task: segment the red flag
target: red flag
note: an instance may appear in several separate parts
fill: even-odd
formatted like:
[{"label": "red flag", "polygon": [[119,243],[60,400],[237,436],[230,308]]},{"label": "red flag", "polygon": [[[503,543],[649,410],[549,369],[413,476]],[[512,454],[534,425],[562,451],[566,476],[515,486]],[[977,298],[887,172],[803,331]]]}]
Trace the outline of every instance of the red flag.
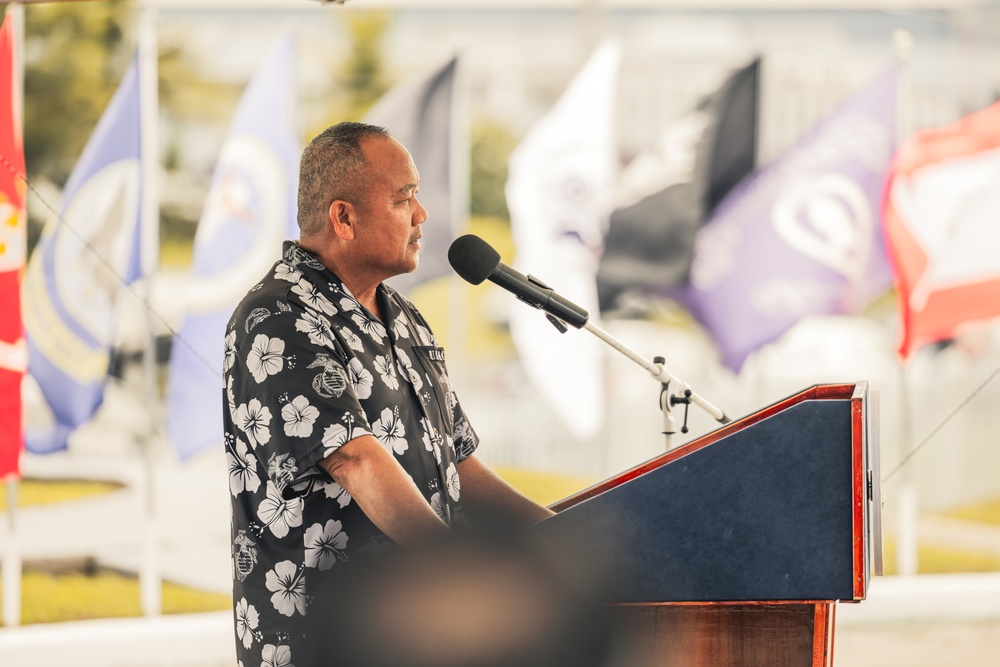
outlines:
[{"label": "red flag", "polygon": [[20,309],[20,278],[25,264],[26,246],[26,229],[24,217],[24,177],[25,170],[21,129],[19,79],[14,47],[13,18],[7,15],[0,30],[0,478],[20,474],[20,454],[23,449],[21,383],[25,370],[27,356]]},{"label": "red flag", "polygon": [[900,354],[904,359],[922,344],[953,337],[963,323],[1000,316],[1000,203],[1000,102],[944,127],[918,132],[907,140],[897,152],[886,182],[883,223],[899,296],[901,320]]}]

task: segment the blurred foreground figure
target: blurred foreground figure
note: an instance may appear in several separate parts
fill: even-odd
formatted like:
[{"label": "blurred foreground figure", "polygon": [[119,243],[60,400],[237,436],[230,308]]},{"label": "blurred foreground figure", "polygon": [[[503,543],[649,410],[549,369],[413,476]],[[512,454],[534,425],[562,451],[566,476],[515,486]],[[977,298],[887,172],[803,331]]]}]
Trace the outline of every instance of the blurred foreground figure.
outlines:
[{"label": "blurred foreground figure", "polygon": [[[526,525],[551,515],[550,511],[519,495],[473,455],[479,442],[450,384],[442,350],[416,307],[382,281],[417,269],[422,225],[429,216],[418,200],[419,174],[407,150],[379,126],[341,122],[318,135],[301,154],[298,202],[299,241],[286,241],[281,258],[236,308],[226,331],[224,373],[224,424],[231,490],[235,619],[238,657],[243,667],[309,667],[308,642],[329,639],[331,648],[345,636],[344,615],[336,622],[314,610],[317,605],[338,606],[345,597],[331,582],[343,570],[395,546],[444,539],[467,523],[499,522]],[[443,612],[460,616],[466,611],[457,607]]]},{"label": "blurred foreground figure", "polygon": [[336,635],[314,635],[320,642],[313,648],[316,666],[389,667],[602,667],[608,665],[617,646],[607,607],[598,604],[594,583],[580,577],[579,563],[567,563],[564,552],[528,542],[523,536],[510,531],[487,536],[467,534],[411,549],[402,550],[368,562],[344,574],[344,580],[335,583],[335,595],[320,591],[317,598],[318,615],[342,631]]}]

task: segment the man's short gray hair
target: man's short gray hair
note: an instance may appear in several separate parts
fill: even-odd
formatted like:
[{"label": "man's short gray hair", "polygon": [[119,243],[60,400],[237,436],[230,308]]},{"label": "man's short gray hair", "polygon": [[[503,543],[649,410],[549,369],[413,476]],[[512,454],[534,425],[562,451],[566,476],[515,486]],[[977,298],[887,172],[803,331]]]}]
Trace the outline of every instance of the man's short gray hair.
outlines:
[{"label": "man's short gray hair", "polygon": [[326,222],[328,211],[332,202],[339,199],[354,202],[365,186],[370,166],[361,148],[362,139],[373,136],[388,138],[392,135],[383,127],[359,122],[342,122],[328,128],[314,138],[302,152],[300,163],[297,222],[303,237],[321,233]]}]

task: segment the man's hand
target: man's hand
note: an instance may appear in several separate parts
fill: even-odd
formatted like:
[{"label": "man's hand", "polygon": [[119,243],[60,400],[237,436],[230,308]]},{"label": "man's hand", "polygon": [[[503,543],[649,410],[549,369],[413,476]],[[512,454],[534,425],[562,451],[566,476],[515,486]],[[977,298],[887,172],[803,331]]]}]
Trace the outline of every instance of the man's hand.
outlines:
[{"label": "man's hand", "polygon": [[534,502],[521,494],[480,461],[476,456],[471,455],[457,465],[459,475],[463,508],[474,521],[480,518],[492,519],[509,523],[527,525],[552,516],[554,512]]}]

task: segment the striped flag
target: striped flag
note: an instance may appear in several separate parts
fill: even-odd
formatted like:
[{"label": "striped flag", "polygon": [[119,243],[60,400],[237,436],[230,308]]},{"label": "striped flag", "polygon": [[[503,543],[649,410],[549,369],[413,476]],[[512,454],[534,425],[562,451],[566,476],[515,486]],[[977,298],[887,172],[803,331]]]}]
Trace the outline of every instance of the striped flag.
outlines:
[{"label": "striped flag", "polygon": [[0,29],[0,478],[20,475],[20,454],[23,448],[21,385],[27,361],[20,307],[20,280],[26,257],[26,229],[24,213],[25,171],[22,138],[19,72],[14,43],[13,17],[6,16]]},{"label": "striped flag", "polygon": [[883,220],[899,296],[901,324],[899,350],[904,359],[922,344],[953,337],[963,323],[1000,316],[1000,123],[1000,101],[949,126],[919,132],[907,139],[896,155],[887,181]]}]

